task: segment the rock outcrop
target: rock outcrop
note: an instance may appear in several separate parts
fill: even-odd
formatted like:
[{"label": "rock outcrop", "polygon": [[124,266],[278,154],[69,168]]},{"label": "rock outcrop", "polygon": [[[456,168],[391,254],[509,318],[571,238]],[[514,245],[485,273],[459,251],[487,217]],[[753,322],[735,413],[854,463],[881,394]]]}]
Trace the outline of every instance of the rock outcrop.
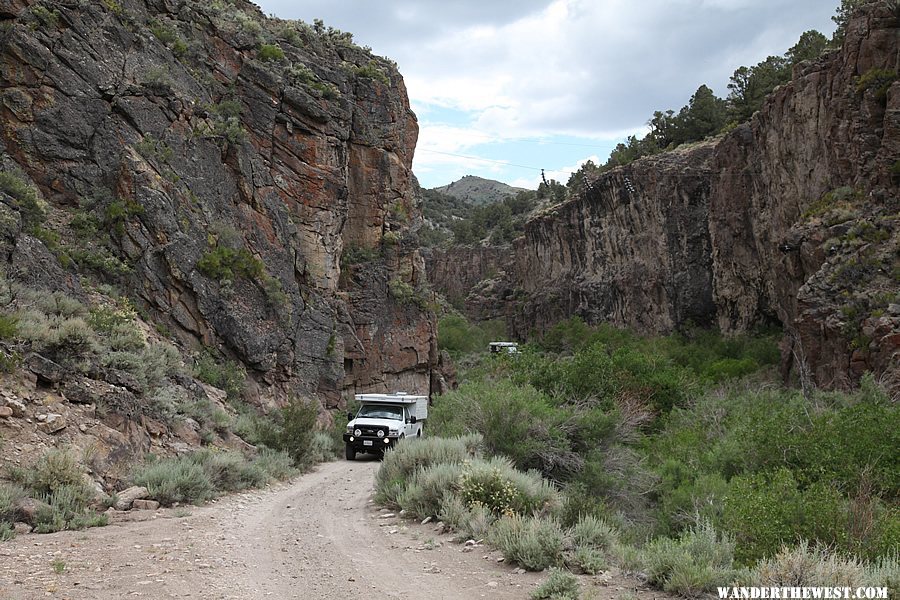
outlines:
[{"label": "rock outcrop", "polygon": [[[506,264],[512,256],[512,249],[508,247],[488,246],[454,246],[447,248],[435,248],[423,249],[428,279],[435,285],[439,286],[439,290],[452,305],[461,308],[465,306],[468,312],[483,310],[488,311],[503,309],[502,303],[489,304],[477,302],[469,303],[466,299],[479,282],[495,277]],[[491,318],[484,314],[481,318]]]},{"label": "rock outcrop", "polygon": [[[726,332],[744,332],[760,325],[781,324],[786,332],[785,365],[803,366],[820,386],[839,387],[856,382],[868,370],[900,390],[900,253],[900,197],[900,84],[897,80],[900,34],[897,12],[886,3],[875,3],[851,19],[842,48],[794,70],[792,81],[776,90],[749,122],[716,139],[640,160],[591,180],[583,193],[531,219],[509,258],[496,266],[496,275],[452,293],[466,296],[466,312],[475,317],[505,315],[512,332],[520,339],[575,314],[590,322],[607,322],[649,333],[665,333],[687,324],[716,325]],[[434,288],[442,292],[453,286],[433,271]],[[430,264],[456,263],[452,256],[429,258]]]},{"label": "rock outcrop", "polygon": [[403,390],[427,394],[437,359],[434,319],[420,298],[425,279],[423,260],[405,235],[418,214],[412,187],[411,165],[418,129],[396,66],[355,45],[342,32],[266,18],[248,2],[210,3],[191,0],[115,0],[42,3],[29,0],[5,0],[0,3],[0,166],[6,174],[38,190],[39,221],[8,188],[0,194],[0,260],[9,278],[37,289],[60,290],[80,299],[90,292],[85,281],[115,283],[131,298],[144,318],[189,351],[210,347],[244,365],[250,376],[245,396],[280,401],[292,394],[317,398],[331,408],[356,391]]}]

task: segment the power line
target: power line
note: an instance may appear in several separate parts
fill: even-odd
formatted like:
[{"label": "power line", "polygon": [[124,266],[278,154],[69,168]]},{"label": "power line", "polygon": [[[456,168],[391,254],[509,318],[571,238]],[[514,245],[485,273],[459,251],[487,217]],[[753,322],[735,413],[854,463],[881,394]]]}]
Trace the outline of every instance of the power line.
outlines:
[{"label": "power line", "polygon": [[438,151],[423,148],[418,151],[462,158],[478,161],[498,164],[511,167],[515,167],[538,171],[542,171],[543,169],[536,167],[516,164],[504,161],[495,160],[472,156]]},{"label": "power line", "polygon": [[466,135],[483,137],[494,143],[507,143],[511,142],[520,143],[531,143],[539,145],[556,145],[580,147],[598,149],[605,149],[609,147],[593,144],[583,144],[571,142],[551,141],[538,138],[506,138],[480,132],[466,132]]}]

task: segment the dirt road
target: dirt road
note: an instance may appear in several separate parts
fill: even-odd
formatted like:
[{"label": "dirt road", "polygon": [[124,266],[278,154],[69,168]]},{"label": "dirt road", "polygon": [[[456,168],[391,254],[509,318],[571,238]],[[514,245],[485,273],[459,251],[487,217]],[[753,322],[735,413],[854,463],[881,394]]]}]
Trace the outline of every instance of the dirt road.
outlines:
[{"label": "dirt road", "polygon": [[45,535],[25,535],[0,545],[0,599],[64,598],[73,600],[137,598],[255,599],[259,598],[350,599],[376,596],[382,598],[525,598],[545,574],[520,574],[495,559],[499,556],[480,546],[469,552],[433,531],[433,526],[387,517],[371,504],[373,477],[379,462],[363,457],[354,462],[341,461],[324,464],[289,484],[232,496],[203,507],[129,513],[129,520],[93,530]]}]

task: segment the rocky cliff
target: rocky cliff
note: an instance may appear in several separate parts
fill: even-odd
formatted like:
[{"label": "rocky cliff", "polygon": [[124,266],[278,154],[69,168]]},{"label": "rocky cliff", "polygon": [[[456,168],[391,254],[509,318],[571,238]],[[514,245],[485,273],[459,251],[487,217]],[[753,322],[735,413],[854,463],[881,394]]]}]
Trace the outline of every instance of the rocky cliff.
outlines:
[{"label": "rocky cliff", "polygon": [[[428,279],[439,287],[440,291],[452,306],[462,309],[464,306],[469,314],[481,311],[503,310],[503,304],[472,301],[468,299],[475,287],[481,282],[492,280],[506,264],[512,255],[510,248],[495,246],[454,246],[445,248],[433,248],[423,249]],[[484,315],[477,318],[490,318]]]},{"label": "rocky cliff", "polygon": [[[897,81],[900,33],[896,11],[886,3],[875,3],[852,19],[842,48],[795,69],[791,83],[777,89],[752,119],[723,137],[634,162],[591,181],[583,193],[533,218],[496,276],[456,293],[468,293],[467,308],[473,316],[505,314],[513,334],[522,338],[575,314],[590,322],[609,322],[647,332],[667,332],[686,324],[717,325],[725,332],[744,332],[765,324],[781,324],[786,329],[785,368],[802,365],[821,386],[840,386],[857,381],[866,369],[900,385],[900,262],[898,228],[900,153],[900,85]],[[441,291],[448,285],[436,277],[434,286]]]},{"label": "rocky cliff", "polygon": [[[408,233],[418,216],[410,167],[418,130],[401,77],[393,64],[354,44],[348,35],[332,29],[264,17],[256,6],[243,1],[123,0],[42,2],[1,0],[0,8],[0,263],[6,310],[20,325],[0,337],[6,371],[24,368],[33,384],[61,389],[71,380],[100,383],[107,392],[141,396],[143,385],[127,386],[130,367],[86,351],[79,364],[40,350],[58,348],[30,329],[25,299],[56,291],[81,303],[71,315],[46,309],[41,319],[93,317],[103,306],[128,304],[145,344],[173,343],[189,366],[191,354],[242,367],[248,375],[240,393],[246,402],[272,406],[291,396],[315,399],[332,408],[356,391],[403,390],[428,394],[436,355],[434,318],[423,302],[424,264]],[[29,366],[50,361],[52,378]],[[110,421],[111,426],[124,432],[130,425]],[[55,398],[64,404],[72,399],[63,392]]]}]

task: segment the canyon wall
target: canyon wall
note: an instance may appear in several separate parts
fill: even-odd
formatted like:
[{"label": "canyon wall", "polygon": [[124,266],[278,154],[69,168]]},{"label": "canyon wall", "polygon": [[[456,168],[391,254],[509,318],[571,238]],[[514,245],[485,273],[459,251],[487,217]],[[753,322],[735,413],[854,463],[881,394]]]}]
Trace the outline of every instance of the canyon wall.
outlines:
[{"label": "canyon wall", "polygon": [[[780,323],[785,328],[784,369],[801,365],[820,386],[839,387],[857,382],[865,371],[872,371],[896,389],[900,384],[900,243],[898,230],[900,163],[900,87],[897,77],[900,40],[897,12],[886,3],[876,3],[851,19],[842,48],[794,69],[792,80],[775,91],[751,120],[723,136],[636,161],[590,180],[583,192],[533,217],[493,275],[454,293],[467,296],[465,307],[472,317],[505,315],[512,335],[523,339],[575,314],[590,323],[606,322],[648,333],[665,333],[688,325],[717,326],[728,334]],[[430,274],[435,288],[443,292],[449,286],[437,269]]]},{"label": "canyon wall", "polygon": [[[0,194],[5,227],[0,256],[8,277],[34,288],[63,291],[81,299],[89,293],[86,282],[114,284],[135,302],[142,315],[189,353],[205,347],[241,363],[249,371],[247,397],[280,401],[292,394],[317,398],[332,407],[356,392],[393,390],[428,393],[437,358],[434,317],[419,299],[425,282],[423,261],[407,232],[418,217],[410,166],[419,129],[396,65],[356,45],[342,32],[264,17],[256,6],[246,2],[207,3],[190,0],[117,0],[40,3],[27,0],[0,1],[0,148],[3,171],[37,189],[47,219],[30,226],[13,196]],[[90,217],[109,229],[110,243],[98,245],[77,226]]]}]

